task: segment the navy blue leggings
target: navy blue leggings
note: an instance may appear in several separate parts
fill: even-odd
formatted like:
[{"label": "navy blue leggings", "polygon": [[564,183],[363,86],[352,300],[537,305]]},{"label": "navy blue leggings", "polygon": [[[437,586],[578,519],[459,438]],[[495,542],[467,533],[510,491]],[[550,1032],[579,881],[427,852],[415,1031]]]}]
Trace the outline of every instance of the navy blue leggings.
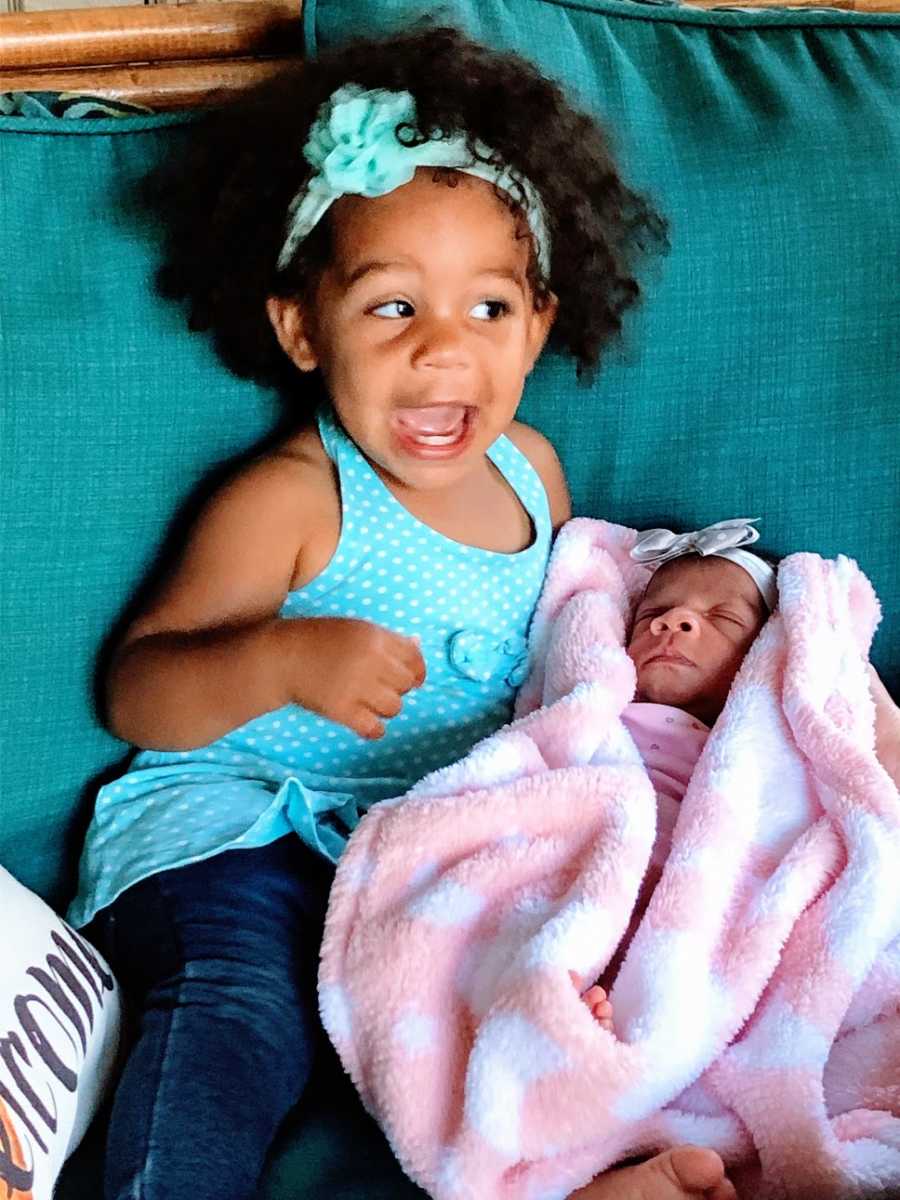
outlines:
[{"label": "navy blue leggings", "polygon": [[206,861],[159,873],[133,886],[96,917],[86,932],[110,961],[139,1023],[114,1100],[105,1164],[105,1200],[159,1200],[190,1196],[191,1200],[249,1200],[256,1195],[266,1153],[282,1120],[301,1095],[309,1075],[318,1023],[315,993],[316,965],[332,868],[291,835],[265,847],[224,852]]}]

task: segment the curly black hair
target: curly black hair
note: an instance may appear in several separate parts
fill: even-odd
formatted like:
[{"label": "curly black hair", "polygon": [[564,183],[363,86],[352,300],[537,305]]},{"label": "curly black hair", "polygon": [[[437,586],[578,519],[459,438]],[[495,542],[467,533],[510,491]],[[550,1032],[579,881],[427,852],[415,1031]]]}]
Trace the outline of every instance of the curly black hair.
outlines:
[{"label": "curly black hair", "polygon": [[279,345],[265,311],[268,296],[309,297],[330,257],[330,222],[324,218],[283,271],[277,268],[288,207],[312,171],[301,152],[320,106],[341,85],[354,82],[367,89],[408,90],[415,99],[420,136],[437,130],[491,147],[497,159],[528,179],[540,194],[547,214],[552,247],[550,279],[541,279],[534,261],[530,272],[538,306],[552,290],[560,301],[552,342],[575,356],[581,370],[597,363],[600,350],[620,332],[623,314],[641,294],[635,274],[640,255],[666,246],[666,224],[650,205],[623,183],[597,120],[572,106],[560,88],[519,55],[491,50],[443,26],[374,41],[357,41],[302,64],[201,118],[191,129],[183,155],[165,163],[146,181],[142,200],[164,222],[166,246],[157,285],[164,296],[187,301],[190,329],[211,331],[218,355],[234,373],[290,395],[297,394],[299,373]]}]

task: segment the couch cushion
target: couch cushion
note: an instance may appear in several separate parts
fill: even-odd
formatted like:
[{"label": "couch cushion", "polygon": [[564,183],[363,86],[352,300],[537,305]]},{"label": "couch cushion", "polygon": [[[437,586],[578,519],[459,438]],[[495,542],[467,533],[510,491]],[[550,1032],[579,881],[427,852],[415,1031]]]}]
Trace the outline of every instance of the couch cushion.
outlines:
[{"label": "couch cushion", "polygon": [[[761,516],[762,546],[778,554],[801,549],[853,555],[873,580],[885,609],[873,656],[896,691],[900,689],[900,558],[896,551],[900,494],[900,115],[900,15],[833,11],[705,11],[625,0],[449,0],[437,9],[480,39],[531,56],[609,124],[628,178],[648,193],[671,221],[671,252],[647,287],[647,301],[631,323],[624,347],[611,353],[590,390],[580,388],[566,362],[545,356],[531,379],[521,413],[551,435],[569,472],[576,511],[640,527],[664,523],[690,529],[732,515]],[[365,31],[408,28],[424,11],[420,0],[304,0],[306,45],[318,51]]]},{"label": "couch cushion", "polygon": [[58,902],[69,889],[86,806],[76,822],[79,798],[94,775],[121,760],[127,748],[100,729],[92,707],[92,678],[98,649],[152,560],[177,507],[209,468],[251,444],[272,422],[276,406],[270,396],[229,376],[202,338],[187,336],[181,312],[153,296],[152,279],[157,252],[151,232],[127,212],[129,188],[182,131],[187,118],[162,116],[91,121],[0,118],[0,244],[4,281],[0,294],[0,378],[3,388],[4,622],[17,636],[5,655],[2,700],[6,724],[3,763],[4,820],[0,829],[0,859],[30,887]]},{"label": "couch cushion", "polygon": [[[522,414],[554,439],[568,468],[577,509],[636,526],[668,522],[689,528],[731,515],[762,516],[765,545],[778,553],[801,548],[853,553],[872,577],[884,602],[888,625],[876,639],[876,661],[900,684],[900,562],[896,553],[899,415],[896,348],[900,341],[900,107],[900,17],[833,12],[706,13],[621,0],[457,0],[442,7],[479,36],[533,55],[610,121],[630,180],[647,190],[671,219],[673,250],[648,286],[648,300],[590,388],[580,386],[566,360],[548,355],[531,378]],[[203,338],[186,336],[180,312],[151,295],[156,239],[123,204],[131,186],[183,131],[184,116],[82,122],[0,118],[0,375],[3,409],[4,619],[16,640],[8,644],[1,695],[5,720],[0,861],[30,886],[59,902],[71,892],[74,863],[96,776],[113,771],[127,749],[99,729],[91,704],[95,651],[147,570],[174,517],[204,476],[259,438],[277,413],[271,397],[227,375]],[[332,1061],[286,1130],[268,1177],[268,1198],[413,1195]],[[412,6],[399,0],[305,0],[305,20],[310,46],[408,22]],[[64,1200],[97,1194],[95,1159],[88,1144],[63,1179]]]},{"label": "couch cushion", "polygon": [[[486,39],[531,53],[609,120],[630,178],[652,196],[671,219],[673,250],[648,284],[648,299],[590,388],[579,384],[568,361],[548,354],[531,378],[522,413],[553,438],[569,471],[577,510],[638,526],[665,523],[692,528],[729,515],[762,516],[763,544],[778,554],[801,547],[856,555],[882,595],[886,618],[874,655],[889,680],[900,682],[900,558],[896,555],[899,419],[896,346],[900,343],[900,105],[900,17],[839,13],[710,13],[614,0],[560,4],[536,0],[457,0],[444,9]],[[127,208],[128,189],[184,130],[185,116],[86,121],[0,117],[0,243],[5,267],[0,312],[4,412],[4,616],[18,635],[1,692],[8,724],[3,769],[9,815],[0,830],[0,856],[29,886],[58,901],[71,889],[73,864],[95,777],[120,762],[126,748],[101,731],[90,705],[95,651],[145,572],[172,518],[202,475],[257,439],[276,414],[272,397],[227,375],[203,338],[186,336],[180,312],[151,294],[155,239]],[[409,22],[410,0],[308,0],[304,18],[312,49],[360,31]]]}]

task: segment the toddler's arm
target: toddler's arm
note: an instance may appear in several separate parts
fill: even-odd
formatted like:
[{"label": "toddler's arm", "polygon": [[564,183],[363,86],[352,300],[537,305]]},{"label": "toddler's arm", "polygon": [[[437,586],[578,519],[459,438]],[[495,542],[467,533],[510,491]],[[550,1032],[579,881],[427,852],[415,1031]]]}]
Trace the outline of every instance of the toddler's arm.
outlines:
[{"label": "toddler's arm", "polygon": [[[384,719],[397,714],[403,694],[424,680],[424,664],[416,642],[368,622],[345,619],[284,619],[277,616],[288,591],[315,577],[330,555],[339,518],[328,462],[303,454],[279,453],[253,464],[213,498],[192,532],[179,565],[128,630],[113,659],[107,682],[107,717],[113,733],[144,748],[178,750],[205,745],[256,716],[294,702],[344,724],[365,737],[381,737]],[[320,534],[330,530],[332,545]]]}]

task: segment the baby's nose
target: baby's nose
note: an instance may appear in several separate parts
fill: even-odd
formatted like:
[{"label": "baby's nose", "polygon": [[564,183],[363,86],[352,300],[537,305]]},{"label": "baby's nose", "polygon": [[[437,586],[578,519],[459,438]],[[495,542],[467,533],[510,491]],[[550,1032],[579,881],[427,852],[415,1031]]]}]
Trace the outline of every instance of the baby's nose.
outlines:
[{"label": "baby's nose", "polygon": [[699,632],[699,619],[694,611],[684,606],[677,606],[657,615],[651,620],[650,629],[655,636],[667,632],[680,632],[685,634],[694,635]]}]

